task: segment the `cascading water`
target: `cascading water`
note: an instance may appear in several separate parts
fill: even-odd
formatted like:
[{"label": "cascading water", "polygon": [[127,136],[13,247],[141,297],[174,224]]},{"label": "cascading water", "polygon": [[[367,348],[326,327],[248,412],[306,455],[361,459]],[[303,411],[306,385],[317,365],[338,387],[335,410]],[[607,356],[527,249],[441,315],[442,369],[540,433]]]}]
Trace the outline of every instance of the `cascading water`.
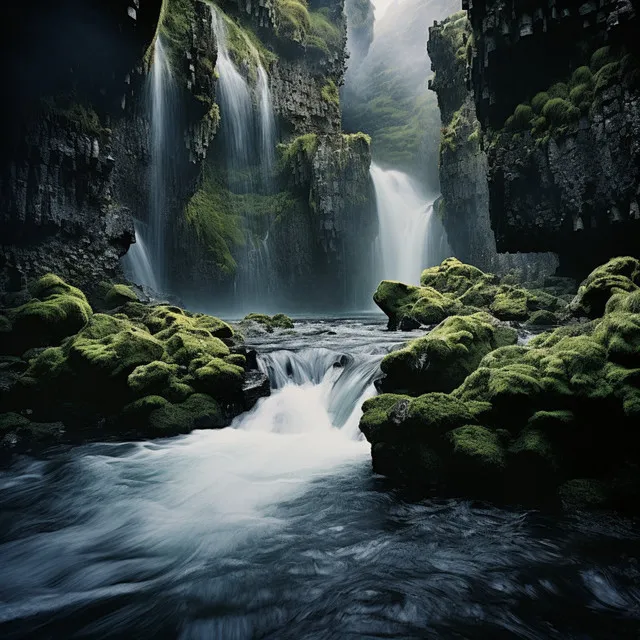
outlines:
[{"label": "cascading water", "polygon": [[148,213],[146,223],[135,220],[136,242],[129,250],[124,260],[125,269],[133,281],[161,292],[166,288],[166,273],[167,269],[165,250],[168,221],[169,196],[173,175],[173,164],[171,159],[175,151],[172,146],[176,143],[177,108],[175,83],[172,77],[170,63],[161,38],[158,34],[154,43],[153,58],[148,87],[148,98],[150,125],[150,149]]},{"label": "cascading water", "polygon": [[429,202],[421,194],[419,189],[409,176],[402,172],[393,170],[385,170],[373,163],[370,170],[374,186],[378,211],[381,264],[379,268],[381,279],[397,280],[408,283],[418,283],[421,272],[425,267],[432,266],[439,263],[449,255],[449,249],[444,230],[433,210],[433,202]]},{"label": "cascading water", "polygon": [[135,237],[135,242],[129,249],[123,260],[125,272],[131,280],[140,285],[146,286],[157,292],[161,290],[157,281],[150,257],[140,231],[136,228]]},{"label": "cascading water", "polygon": [[[227,27],[224,14],[216,7],[211,4],[212,27],[218,48],[217,68],[219,75],[218,81],[228,188],[236,194],[272,194],[275,162],[276,126],[268,75],[261,63],[258,52],[250,42],[246,43],[254,58],[256,73],[256,85],[252,87],[233,62],[229,48]],[[242,308],[253,310],[266,303],[275,280],[268,243],[268,233],[261,229],[259,218],[261,212],[243,211],[245,234],[244,255],[240,257],[234,285],[236,301]]]}]

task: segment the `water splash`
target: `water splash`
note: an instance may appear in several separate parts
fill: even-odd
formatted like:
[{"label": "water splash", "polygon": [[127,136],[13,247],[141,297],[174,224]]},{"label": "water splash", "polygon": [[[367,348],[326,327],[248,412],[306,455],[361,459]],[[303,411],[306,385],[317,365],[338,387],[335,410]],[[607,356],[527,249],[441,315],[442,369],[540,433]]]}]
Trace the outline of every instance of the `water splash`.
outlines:
[{"label": "water splash", "polygon": [[373,163],[370,170],[375,189],[379,224],[381,263],[379,268],[381,279],[397,280],[409,283],[418,283],[423,268],[438,264],[449,255],[449,249],[444,230],[433,210],[433,203],[425,199],[417,186],[406,173],[394,170],[385,170]]},{"label": "water splash", "polygon": [[135,243],[131,245],[127,253],[123,259],[123,265],[125,273],[130,279],[138,284],[151,288],[155,292],[159,292],[159,287],[147,248],[140,231],[136,228],[135,237]]}]

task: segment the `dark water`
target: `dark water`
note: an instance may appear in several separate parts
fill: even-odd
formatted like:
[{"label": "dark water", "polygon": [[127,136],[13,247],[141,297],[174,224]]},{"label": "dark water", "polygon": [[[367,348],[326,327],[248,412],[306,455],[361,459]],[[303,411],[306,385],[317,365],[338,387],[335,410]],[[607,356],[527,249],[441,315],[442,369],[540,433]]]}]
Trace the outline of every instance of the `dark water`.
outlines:
[{"label": "dark water", "polygon": [[257,338],[274,379],[288,371],[297,384],[278,384],[277,392],[228,430],[196,432],[186,437],[151,443],[95,445],[50,453],[44,460],[21,459],[0,476],[0,638],[144,638],[296,639],[309,638],[640,638],[640,536],[631,522],[607,515],[562,517],[455,502],[406,502],[371,474],[368,446],[357,438],[358,405],[370,394],[380,355],[404,338],[382,332],[380,323],[347,321],[337,324],[316,322],[303,324],[297,336]]}]

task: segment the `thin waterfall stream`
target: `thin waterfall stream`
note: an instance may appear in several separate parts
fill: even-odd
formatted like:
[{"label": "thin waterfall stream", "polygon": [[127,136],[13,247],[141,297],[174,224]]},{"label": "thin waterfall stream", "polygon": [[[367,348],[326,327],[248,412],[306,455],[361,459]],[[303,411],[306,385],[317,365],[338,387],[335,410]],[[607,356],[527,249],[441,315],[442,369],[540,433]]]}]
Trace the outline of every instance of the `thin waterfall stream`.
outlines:
[{"label": "thin waterfall stream", "polygon": [[153,48],[153,57],[147,91],[147,99],[150,128],[150,147],[148,209],[146,221],[135,220],[136,241],[124,257],[125,270],[134,282],[149,287],[156,292],[163,292],[166,287],[167,266],[166,261],[166,246],[168,223],[169,196],[173,174],[173,147],[176,141],[176,87],[173,79],[169,60],[161,36],[157,35]]}]

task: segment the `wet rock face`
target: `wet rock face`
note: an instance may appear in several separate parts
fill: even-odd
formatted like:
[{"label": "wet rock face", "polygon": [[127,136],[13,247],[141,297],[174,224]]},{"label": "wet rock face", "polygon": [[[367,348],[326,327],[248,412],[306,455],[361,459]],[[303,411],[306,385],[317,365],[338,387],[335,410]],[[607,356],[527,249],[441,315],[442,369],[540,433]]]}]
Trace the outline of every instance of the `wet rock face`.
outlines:
[{"label": "wet rock face", "polygon": [[440,185],[442,197],[435,206],[442,218],[453,253],[462,260],[485,270],[501,273],[516,269],[524,280],[535,280],[553,272],[558,264],[554,254],[499,254],[489,216],[488,159],[482,144],[482,134],[470,85],[472,38],[471,26],[464,12],[459,12],[429,29],[428,51],[435,75],[429,86],[437,94],[443,127],[439,166]]},{"label": "wet rock face", "polygon": [[[471,83],[478,117],[484,132],[489,134],[487,144],[490,214],[498,251],[550,251],[559,253],[561,273],[582,278],[596,265],[620,253],[638,254],[637,243],[632,242],[640,232],[640,97],[635,69],[630,71],[629,61],[638,60],[638,20],[635,2],[573,2],[521,4],[488,0],[467,4],[474,37]],[[512,120],[518,104],[535,107],[533,99],[539,92],[551,92],[548,98],[563,98],[565,110],[573,109],[573,119],[545,131],[545,114],[533,108],[533,121],[526,126]],[[611,78],[597,73],[603,65],[594,66],[592,55],[606,45],[612,57],[604,61]],[[591,66],[593,84],[577,86],[572,73]],[[571,91],[587,89],[588,101],[581,103]]]},{"label": "wet rock face", "polygon": [[518,140],[511,139],[492,148],[489,153],[489,184],[492,222],[499,248],[505,250],[517,249],[527,251],[551,250],[560,253],[563,270],[570,274],[583,273],[597,263],[617,253],[637,253],[637,239],[640,227],[640,97],[614,85],[605,96],[605,114],[596,114],[592,120],[582,119],[577,131],[540,145],[528,135]]},{"label": "wet rock face", "polygon": [[11,89],[10,112],[0,125],[0,290],[19,288],[24,282],[53,269],[81,285],[117,275],[119,260],[133,239],[133,226],[128,212],[114,198],[114,123],[125,114],[134,89],[134,71],[152,39],[160,13],[161,0],[104,1],[88,3],[70,0],[54,4],[36,0],[26,3],[7,2],[0,9],[2,29],[2,73]]}]

